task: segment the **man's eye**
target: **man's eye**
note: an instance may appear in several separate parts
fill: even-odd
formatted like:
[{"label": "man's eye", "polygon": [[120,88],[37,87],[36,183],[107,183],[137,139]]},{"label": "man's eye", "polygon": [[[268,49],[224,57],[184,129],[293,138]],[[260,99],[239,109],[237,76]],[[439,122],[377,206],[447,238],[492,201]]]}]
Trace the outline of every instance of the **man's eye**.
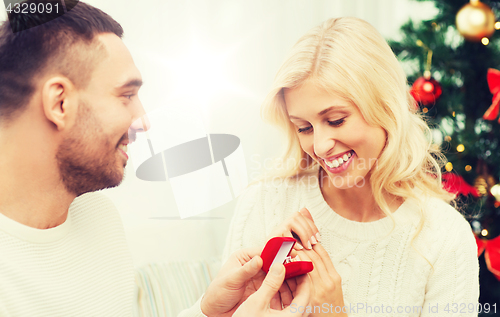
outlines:
[{"label": "man's eye", "polygon": [[125,95],[124,97],[130,100],[130,98],[131,100],[134,95],[135,97],[135,94],[130,94],[132,95]]}]

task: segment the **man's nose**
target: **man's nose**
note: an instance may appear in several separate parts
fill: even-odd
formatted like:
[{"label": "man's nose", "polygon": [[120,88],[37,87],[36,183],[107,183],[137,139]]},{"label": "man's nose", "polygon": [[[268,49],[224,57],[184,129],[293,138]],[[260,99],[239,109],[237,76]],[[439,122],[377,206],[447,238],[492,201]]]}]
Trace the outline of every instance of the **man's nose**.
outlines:
[{"label": "man's nose", "polygon": [[136,132],[144,132],[149,130],[151,126],[150,122],[148,118],[147,114],[144,113],[142,116],[136,118],[132,123],[130,127],[130,129],[135,131]]},{"label": "man's nose", "polygon": [[151,126],[150,122],[141,102],[139,101],[137,105],[134,110],[135,110],[133,116],[132,125],[131,123],[130,129],[135,131],[136,132],[144,132],[149,130]]}]

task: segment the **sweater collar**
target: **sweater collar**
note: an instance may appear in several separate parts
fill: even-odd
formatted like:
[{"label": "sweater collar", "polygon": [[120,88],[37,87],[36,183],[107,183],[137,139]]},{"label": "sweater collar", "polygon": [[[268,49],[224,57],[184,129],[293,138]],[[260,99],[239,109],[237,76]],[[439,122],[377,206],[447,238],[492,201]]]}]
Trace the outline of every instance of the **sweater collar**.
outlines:
[{"label": "sweater collar", "polygon": [[308,181],[302,184],[303,190],[301,191],[303,196],[304,205],[311,213],[314,219],[321,219],[321,226],[332,231],[337,235],[352,241],[364,241],[377,239],[389,234],[397,226],[405,224],[417,225],[419,217],[419,213],[412,203],[410,199],[405,200],[397,210],[391,214],[392,217],[386,216],[378,220],[370,222],[360,222],[347,219],[336,213],[328,204],[323,197],[319,184],[317,176],[308,175]]}]

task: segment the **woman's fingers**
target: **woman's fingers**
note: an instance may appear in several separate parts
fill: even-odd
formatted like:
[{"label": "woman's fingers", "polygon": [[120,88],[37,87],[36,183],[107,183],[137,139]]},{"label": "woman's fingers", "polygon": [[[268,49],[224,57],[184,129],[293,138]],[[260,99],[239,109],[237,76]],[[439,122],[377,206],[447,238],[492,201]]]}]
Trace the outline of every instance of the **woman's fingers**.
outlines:
[{"label": "woman's fingers", "polygon": [[308,216],[304,216],[301,212],[294,213],[292,217],[287,222],[287,227],[291,232],[296,234],[300,240],[303,246],[308,249],[312,249],[312,246],[318,243],[317,236],[318,230],[315,225],[313,221],[307,217],[310,216],[309,211],[305,211]]},{"label": "woman's fingers", "polygon": [[[313,280],[314,281],[320,280],[324,280],[329,278],[329,273],[326,267],[323,259],[318,255],[316,251],[312,250],[303,250],[300,254],[300,258],[304,261],[310,261],[313,263],[314,269],[310,273]],[[324,259],[330,261],[331,261],[329,257],[328,259]]]},{"label": "woman's fingers", "polygon": [[285,229],[286,232],[284,236],[295,238],[296,242],[293,247],[292,252],[299,251],[305,248],[303,246],[300,242],[300,239],[296,233],[294,233],[294,231],[290,229]]},{"label": "woman's fingers", "polygon": [[297,242],[294,247],[295,250],[300,250],[304,248],[311,250],[314,245],[318,243],[320,238],[318,230],[309,211],[305,208],[303,208],[298,212],[296,212],[283,223],[272,231],[270,237],[293,237]]},{"label": "woman's fingers", "polygon": [[321,244],[314,245],[314,249],[319,257],[323,259],[323,263],[327,271],[330,275],[337,275],[338,273],[335,268],[328,253],[327,252]]},{"label": "woman's fingers", "polygon": [[310,240],[313,234],[312,230],[306,222],[304,217],[301,214],[297,213],[288,224],[288,230],[297,235],[299,239],[298,241],[301,245],[307,249],[312,249],[313,241]]},{"label": "woman's fingers", "polygon": [[[318,250],[318,246],[322,248],[319,244],[311,250],[305,250],[299,253],[301,259],[313,262],[314,270],[308,273],[313,284],[313,296],[311,299],[311,305],[317,305],[321,303],[328,303],[343,306],[343,296],[340,275],[337,273],[332,264],[330,269],[331,258],[330,260],[327,253],[322,250]],[[317,249],[320,253],[318,255]]]},{"label": "woman's fingers", "polygon": [[313,269],[312,271],[308,273],[311,277],[313,281],[320,280],[321,278],[319,271],[322,268],[319,265],[317,269],[317,264],[313,261],[309,255],[310,255],[311,251],[304,250],[298,253],[301,260],[302,261],[308,261],[313,263]]},{"label": "woman's fingers", "polygon": [[307,208],[304,207],[298,212],[307,219],[310,220],[309,223],[314,234],[314,236],[318,243],[321,239],[319,232],[319,231],[315,224],[311,214],[310,213]]}]

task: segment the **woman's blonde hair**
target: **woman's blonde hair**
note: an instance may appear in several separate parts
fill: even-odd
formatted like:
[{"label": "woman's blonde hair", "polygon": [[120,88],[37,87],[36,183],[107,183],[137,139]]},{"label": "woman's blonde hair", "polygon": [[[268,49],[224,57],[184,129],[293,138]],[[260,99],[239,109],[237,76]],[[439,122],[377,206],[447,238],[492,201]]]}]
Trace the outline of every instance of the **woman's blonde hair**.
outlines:
[{"label": "woman's blonde hair", "polygon": [[[288,117],[283,94],[285,88],[293,89],[308,81],[330,93],[345,99],[355,104],[368,124],[381,127],[386,131],[387,138],[385,147],[371,173],[370,181],[375,200],[386,215],[392,217],[388,204],[384,197],[384,192],[407,199],[415,198],[423,208],[423,196],[434,196],[450,202],[454,197],[444,190],[441,183],[441,169],[445,159],[438,147],[432,144],[430,129],[421,114],[416,111],[415,101],[409,93],[406,76],[396,57],[383,37],[367,22],[357,18],[343,17],[328,20],[305,34],[294,46],[276,76],[272,89],[263,105],[262,114],[264,119],[284,129],[288,142],[283,161],[296,163],[283,165],[278,174],[284,178],[300,176],[318,169],[318,164],[313,160],[301,148],[296,130]],[[424,223],[422,216],[418,232]],[[415,189],[419,190],[420,194],[415,194]]]}]

